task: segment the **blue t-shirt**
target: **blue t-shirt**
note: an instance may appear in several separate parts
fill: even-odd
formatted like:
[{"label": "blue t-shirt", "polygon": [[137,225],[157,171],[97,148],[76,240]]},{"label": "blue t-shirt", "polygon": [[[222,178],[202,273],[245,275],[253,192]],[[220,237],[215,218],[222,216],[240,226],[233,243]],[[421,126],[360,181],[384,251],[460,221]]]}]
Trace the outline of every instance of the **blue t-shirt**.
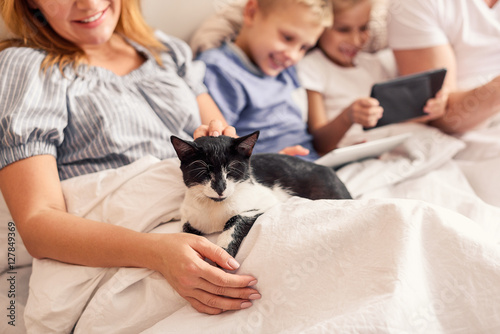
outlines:
[{"label": "blue t-shirt", "polygon": [[266,75],[252,63],[238,47],[231,43],[227,43],[218,48],[208,50],[200,54],[198,58],[206,63],[206,69],[204,82],[209,92],[230,125],[234,126],[240,136],[259,130],[260,136],[254,149],[255,153],[270,152],[277,152],[288,146],[301,145],[310,150],[310,155],[303,157],[309,160],[314,160],[319,157],[312,145],[312,137],[308,132],[299,107],[293,100],[292,95],[300,86],[295,68],[290,66],[275,77]]}]

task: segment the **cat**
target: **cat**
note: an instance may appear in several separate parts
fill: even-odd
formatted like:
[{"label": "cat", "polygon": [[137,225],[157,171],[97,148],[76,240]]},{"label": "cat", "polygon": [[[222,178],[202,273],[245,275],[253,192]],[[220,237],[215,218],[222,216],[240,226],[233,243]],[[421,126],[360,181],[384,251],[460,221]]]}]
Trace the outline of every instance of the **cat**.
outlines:
[{"label": "cat", "polygon": [[315,164],[294,156],[272,153],[251,154],[259,135],[259,130],[246,136],[235,138],[225,136],[211,137],[200,137],[193,141],[185,141],[175,136],[171,136],[171,141],[181,162],[180,167],[187,190],[180,211],[184,232],[202,235],[221,232],[216,243],[227,251],[230,255],[235,256],[243,240],[258,217],[271,207],[293,196],[298,196],[310,199],[351,199],[352,197],[333,169]]}]

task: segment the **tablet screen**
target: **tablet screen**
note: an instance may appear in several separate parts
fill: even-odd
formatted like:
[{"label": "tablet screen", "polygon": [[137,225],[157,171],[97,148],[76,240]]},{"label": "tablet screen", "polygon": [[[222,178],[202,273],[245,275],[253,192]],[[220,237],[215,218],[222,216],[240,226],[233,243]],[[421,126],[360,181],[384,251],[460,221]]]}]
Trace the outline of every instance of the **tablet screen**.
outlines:
[{"label": "tablet screen", "polygon": [[373,85],[371,95],[379,101],[384,110],[382,118],[378,122],[375,127],[396,123],[425,115],[423,109],[428,99],[432,98],[441,89],[446,73],[446,69],[442,68],[400,77],[386,82]]}]

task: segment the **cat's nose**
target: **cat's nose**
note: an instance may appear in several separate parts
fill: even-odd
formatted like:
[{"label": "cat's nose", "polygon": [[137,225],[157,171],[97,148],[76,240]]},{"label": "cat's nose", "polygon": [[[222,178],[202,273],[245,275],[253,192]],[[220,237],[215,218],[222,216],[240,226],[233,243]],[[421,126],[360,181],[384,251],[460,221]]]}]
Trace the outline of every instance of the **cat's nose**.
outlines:
[{"label": "cat's nose", "polygon": [[226,181],[223,179],[217,179],[212,181],[212,188],[219,196],[220,197],[225,197],[223,196],[225,189],[226,191]]}]

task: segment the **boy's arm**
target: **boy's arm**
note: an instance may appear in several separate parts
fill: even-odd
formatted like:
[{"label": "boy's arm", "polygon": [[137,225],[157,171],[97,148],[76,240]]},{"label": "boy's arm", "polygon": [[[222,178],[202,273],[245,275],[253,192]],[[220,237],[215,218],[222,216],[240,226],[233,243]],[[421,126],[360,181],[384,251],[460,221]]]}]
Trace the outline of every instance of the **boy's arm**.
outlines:
[{"label": "boy's arm", "polygon": [[208,125],[212,120],[219,120],[223,126],[228,126],[228,124],[215,102],[212,98],[208,93],[203,93],[197,96],[197,101],[199,108],[200,116],[202,124]]},{"label": "boy's arm", "polygon": [[228,125],[227,122],[222,114],[216,104],[208,93],[203,93],[197,96],[197,100],[199,108],[202,125],[195,130],[194,137],[195,138],[202,136],[212,136],[225,135],[233,137],[237,137],[234,127]]},{"label": "boy's arm", "polygon": [[227,124],[234,126],[237,122],[241,112],[245,107],[247,103],[247,96],[240,82],[235,78],[233,74],[226,71],[217,64],[211,64],[207,63],[206,70],[204,79],[204,83],[208,90],[208,96],[201,95],[198,97],[205,100],[209,99],[213,101],[207,103],[210,109],[209,111],[206,110],[202,113],[208,113],[215,117],[218,113],[212,109],[217,108],[218,112]]}]

